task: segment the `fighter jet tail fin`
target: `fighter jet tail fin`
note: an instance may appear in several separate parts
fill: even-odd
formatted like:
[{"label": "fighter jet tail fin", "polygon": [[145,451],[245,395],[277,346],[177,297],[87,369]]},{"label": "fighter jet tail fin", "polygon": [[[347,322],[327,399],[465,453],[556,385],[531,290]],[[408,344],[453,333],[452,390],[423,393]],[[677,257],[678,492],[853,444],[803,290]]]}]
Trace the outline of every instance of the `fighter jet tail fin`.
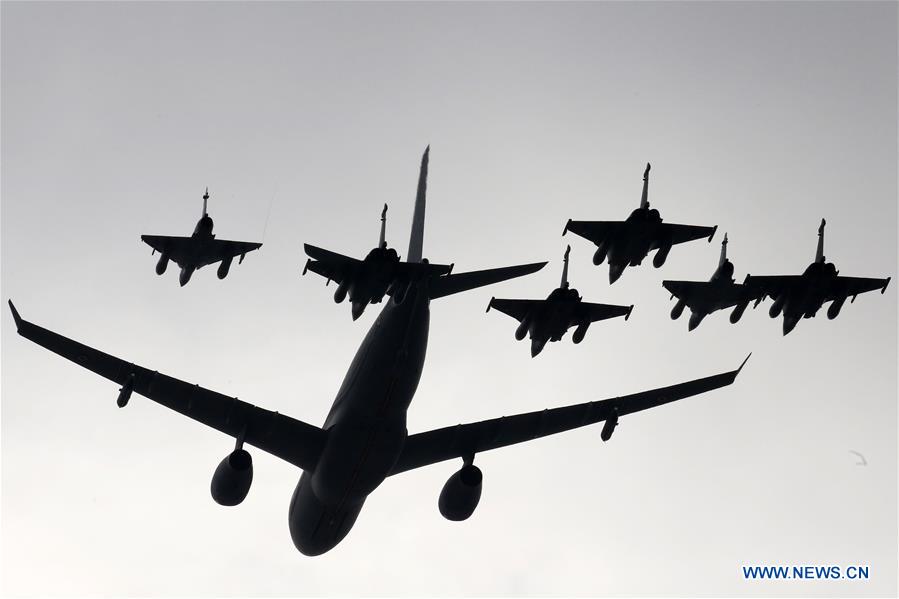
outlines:
[{"label": "fighter jet tail fin", "polygon": [[411,231],[408,251],[406,257],[407,262],[421,262],[423,254],[423,245],[424,225],[426,202],[426,194],[429,154],[429,145],[425,151],[422,157]]},{"label": "fighter jet tail fin", "polygon": [[650,163],[647,163],[644,173],[643,178],[643,186],[641,200],[640,204],[640,208],[649,208],[648,195],[648,188],[649,174],[651,166]]},{"label": "fighter jet tail fin", "polygon": [[488,285],[533,273],[544,267],[547,262],[536,263],[491,269],[448,275],[433,279],[429,283],[428,291],[430,299],[434,299]]},{"label": "fighter jet tail fin", "polygon": [[817,263],[822,263],[825,261],[824,250],[824,229],[826,224],[826,220],[822,218],[818,231],[818,238],[816,254],[815,261]]}]

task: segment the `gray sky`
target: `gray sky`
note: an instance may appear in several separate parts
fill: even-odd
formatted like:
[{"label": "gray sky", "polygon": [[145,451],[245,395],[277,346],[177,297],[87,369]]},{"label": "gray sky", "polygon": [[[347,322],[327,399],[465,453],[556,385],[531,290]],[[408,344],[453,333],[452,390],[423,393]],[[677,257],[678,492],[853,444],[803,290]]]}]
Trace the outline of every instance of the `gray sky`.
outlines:
[{"label": "gray sky", "polygon": [[[437,495],[457,463],[435,465],[390,479],[370,497],[353,531],[334,551],[313,560],[295,551],[287,529],[287,505],[299,471],[256,450],[254,489],[239,508],[220,508],[209,496],[209,477],[233,441],[137,396],[125,411],[115,408],[116,386],[14,335],[9,312],[2,314],[2,592],[19,595],[896,595],[897,548],[896,288],[861,296],[835,320],[803,321],[787,338],[761,307],[733,327],[718,313],[688,334],[685,319],[673,323],[662,278],[708,279],[716,264],[721,233],[728,231],[736,276],[799,273],[814,257],[818,221],[828,218],[826,254],[846,276],[897,275],[896,3],[301,4],[179,3],[29,4],[2,2],[2,296],[13,298],[24,317],[123,358],[319,425],[376,310],[354,323],[319,277],[300,277],[304,241],[360,257],[376,243],[381,203],[390,202],[387,241],[405,253],[420,153],[432,144],[425,256],[465,270],[550,259],[549,267],[530,277],[434,302],[426,368],[409,416],[409,432],[638,391],[732,369],[752,350],[754,356],[733,387],[623,419],[611,442],[603,444],[597,426],[477,456],[486,478],[481,505],[469,522],[449,523],[437,512]],[[593,268],[587,241],[559,236],[566,219],[622,219],[638,205],[644,162],[653,162],[649,199],[666,221],[720,226],[715,242],[676,246],[661,271],[645,263],[609,288],[606,267]],[[483,312],[490,297],[542,297],[557,284],[565,242],[572,243],[571,283],[590,301],[636,304],[632,317],[595,325],[579,347],[566,338],[532,360],[507,316]],[[222,282],[205,268],[182,290],[172,269],[160,278],[140,234],[190,234],[207,184],[218,237],[265,242]],[[741,565],[870,565],[868,582],[744,582]]]}]

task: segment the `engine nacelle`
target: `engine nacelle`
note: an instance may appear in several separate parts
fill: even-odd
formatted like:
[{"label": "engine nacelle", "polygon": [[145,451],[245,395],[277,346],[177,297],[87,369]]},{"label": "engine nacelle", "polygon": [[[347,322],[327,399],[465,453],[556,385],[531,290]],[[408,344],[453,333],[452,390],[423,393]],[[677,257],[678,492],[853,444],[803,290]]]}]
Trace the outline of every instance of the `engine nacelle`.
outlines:
[{"label": "engine nacelle", "polygon": [[658,268],[664,264],[671,249],[671,244],[666,244],[658,249],[653,258],[653,267]]},{"label": "engine nacelle", "polygon": [[167,252],[163,252],[160,257],[158,262],[156,266],[156,273],[161,276],[166,270],[169,261],[169,257]]},{"label": "engine nacelle", "polygon": [[729,319],[732,324],[736,324],[741,318],[743,314],[748,306],[748,302],[744,302],[737,305],[730,315]]},{"label": "engine nacelle", "polygon": [[447,480],[440,494],[438,505],[441,515],[445,518],[452,521],[463,521],[471,516],[478,504],[481,496],[483,475],[479,468],[471,464],[467,464]]},{"label": "engine nacelle", "polygon": [[219,279],[224,279],[227,275],[229,271],[233,258],[232,256],[227,258],[223,259],[220,265],[217,270],[217,275]]},{"label": "engine nacelle", "polygon": [[605,422],[601,432],[601,439],[605,442],[609,441],[618,423],[618,418],[619,418],[617,410],[615,410],[612,415]]},{"label": "engine nacelle", "polygon": [[827,313],[828,319],[832,320],[836,318],[839,314],[844,303],[847,299],[844,297],[833,301],[829,307]]},{"label": "engine nacelle", "polygon": [[608,244],[605,242],[601,242],[598,246],[593,256],[593,264],[598,266],[603,263],[607,255],[608,249]]},{"label": "engine nacelle", "polygon": [[530,323],[528,318],[524,318],[521,322],[517,328],[516,327],[515,336],[516,340],[520,341],[524,339],[528,332]]},{"label": "engine nacelle", "polygon": [[343,302],[346,297],[348,293],[350,284],[348,279],[341,282],[334,294],[334,301],[339,304]]},{"label": "engine nacelle", "polygon": [[249,453],[243,449],[237,449],[223,459],[216,469],[211,482],[211,493],[214,500],[219,504],[225,506],[234,506],[240,504],[248,494],[253,478],[253,470],[252,459]]},{"label": "engine nacelle", "polygon": [[572,340],[576,344],[580,343],[584,338],[587,331],[590,325],[590,322],[582,322],[578,326],[573,334]]},{"label": "engine nacelle", "polygon": [[671,312],[671,316],[672,320],[677,320],[682,314],[686,305],[684,300],[679,299],[676,303]]},{"label": "engine nacelle", "polygon": [[775,318],[779,316],[784,306],[785,300],[785,296],[777,297],[769,310],[769,315],[771,318]]}]

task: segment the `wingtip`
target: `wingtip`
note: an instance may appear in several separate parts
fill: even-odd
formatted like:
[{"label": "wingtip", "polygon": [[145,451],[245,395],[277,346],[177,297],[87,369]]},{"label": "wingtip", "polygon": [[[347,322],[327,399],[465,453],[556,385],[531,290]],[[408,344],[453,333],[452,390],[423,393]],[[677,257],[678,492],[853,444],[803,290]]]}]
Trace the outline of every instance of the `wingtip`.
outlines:
[{"label": "wingtip", "polygon": [[8,304],[12,313],[17,329],[19,328],[22,321],[21,317],[19,313],[11,300],[12,299],[8,299]]},{"label": "wingtip", "polygon": [[748,361],[752,354],[752,352],[751,351],[743,361],[736,371],[736,374],[739,374],[745,365]]},{"label": "wingtip", "polygon": [[634,304],[630,305],[625,316],[624,320],[627,321],[631,315],[632,311],[633,311],[634,305],[632,305]]},{"label": "wingtip", "polygon": [[718,227],[718,225],[715,225],[713,228],[712,232],[709,237],[708,240],[709,244],[711,242],[714,237]]},{"label": "wingtip", "polygon": [[570,224],[572,223],[572,219],[568,219],[563,230],[562,236],[565,236],[569,229]]},{"label": "wingtip", "polygon": [[495,299],[496,299],[495,296],[493,296],[488,304],[487,308],[485,312],[485,313],[489,313],[492,307],[492,305]]},{"label": "wingtip", "polygon": [[888,277],[886,281],[881,289],[881,294],[884,294],[891,280],[891,277]]}]

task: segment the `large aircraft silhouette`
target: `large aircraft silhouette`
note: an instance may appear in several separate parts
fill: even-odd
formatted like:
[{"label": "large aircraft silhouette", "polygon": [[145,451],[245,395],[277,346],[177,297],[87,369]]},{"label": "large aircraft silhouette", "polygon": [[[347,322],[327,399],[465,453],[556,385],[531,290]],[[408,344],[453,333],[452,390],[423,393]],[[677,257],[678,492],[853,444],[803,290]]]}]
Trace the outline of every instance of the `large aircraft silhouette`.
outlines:
[{"label": "large aircraft silhouette", "polygon": [[227,276],[234,257],[240,255],[239,265],[247,253],[260,248],[262,243],[223,240],[215,239],[213,232],[213,221],[207,212],[207,202],[210,196],[207,188],[203,196],[203,212],[190,237],[146,235],[141,235],[142,240],[153,248],[153,254],[159,251],[161,255],[156,267],[157,275],[163,275],[170,260],[174,261],[181,269],[179,280],[182,287],[188,283],[194,271],[205,266],[221,261],[217,273],[218,279],[223,279]]},{"label": "large aircraft silhouette", "polygon": [[520,323],[515,332],[515,338],[520,341],[529,333],[531,341],[531,356],[534,357],[540,353],[548,341],[560,341],[570,327],[577,327],[572,338],[575,345],[582,341],[591,323],[602,320],[622,316],[627,320],[634,306],[610,305],[584,302],[576,289],[569,287],[568,272],[570,245],[564,253],[562,275],[560,286],[552,291],[545,299],[503,299],[491,298],[487,308],[488,313],[492,307],[516,319]]},{"label": "large aircraft silhouette", "polygon": [[783,335],[790,333],[802,318],[813,318],[825,302],[832,301],[827,311],[828,319],[836,319],[847,298],[851,297],[853,303],[858,294],[880,289],[881,293],[885,292],[891,277],[885,279],[863,278],[840,276],[834,264],[826,261],[824,254],[824,229],[827,222],[822,218],[818,231],[818,239],[815,259],[801,275],[763,276],[747,275],[743,283],[751,293],[760,298],[771,297],[774,301],[769,310],[769,317],[774,318],[783,313]]},{"label": "large aircraft silhouette", "polygon": [[651,165],[647,163],[643,178],[643,188],[639,207],[632,212],[625,221],[576,221],[569,219],[563,231],[563,236],[569,231],[594,243],[597,247],[593,257],[593,263],[598,266],[608,259],[610,285],[618,280],[626,267],[639,265],[651,250],[657,250],[653,258],[654,267],[659,268],[664,264],[672,246],[697,239],[707,238],[710,242],[718,226],[710,227],[663,223],[659,211],[651,208],[648,199],[648,182]]},{"label": "large aircraft silhouette", "polygon": [[671,318],[675,320],[680,317],[685,307],[690,307],[691,313],[688,324],[688,331],[694,330],[706,316],[713,312],[735,306],[730,316],[730,322],[735,325],[742,316],[749,303],[754,299],[757,306],[762,296],[753,293],[749,287],[736,283],[733,277],[734,269],[733,263],[727,258],[727,249],[728,239],[726,233],[722,242],[718,265],[709,281],[686,281],[664,280],[661,284],[678,300],[671,312]]},{"label": "large aircraft silhouette", "polygon": [[[428,337],[429,303],[434,299],[530,273],[541,269],[546,262],[481,271],[430,277],[413,282],[400,300],[388,301],[361,344],[322,428],[156,372],[94,349],[23,319],[10,300],[10,307],[20,335],[122,386],[116,402],[123,408],[135,392],[235,438],[235,448],[216,468],[211,485],[212,497],[222,505],[238,505],[248,493],[253,478],[252,459],[244,447],[247,443],[303,469],[288,510],[289,531],[296,548],[305,555],[320,555],[337,545],[352,528],[368,496],[389,476],[445,460],[462,458],[464,466],[446,482],[437,505],[447,519],[460,520],[469,517],[479,502],[483,475],[472,460],[481,452],[604,421],[601,437],[608,441],[620,417],[731,384],[741,369],[645,392],[407,435],[406,414],[422,374]],[[420,193],[416,199],[408,257],[409,262],[421,262],[426,195]]]}]

